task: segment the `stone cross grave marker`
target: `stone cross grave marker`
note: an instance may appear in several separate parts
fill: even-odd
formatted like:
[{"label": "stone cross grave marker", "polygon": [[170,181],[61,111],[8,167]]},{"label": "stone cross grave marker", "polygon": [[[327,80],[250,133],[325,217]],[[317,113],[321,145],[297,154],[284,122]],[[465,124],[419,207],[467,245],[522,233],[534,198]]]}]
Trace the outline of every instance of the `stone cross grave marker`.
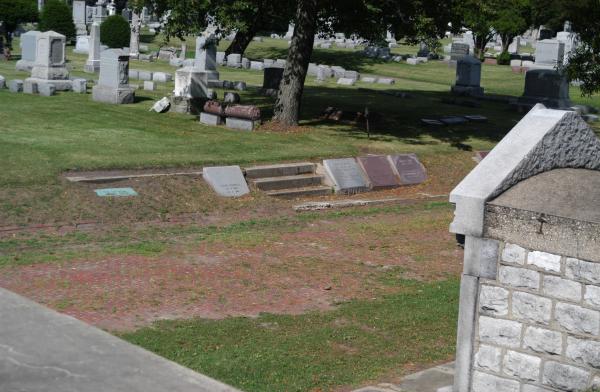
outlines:
[{"label": "stone cross grave marker", "polygon": [[366,191],[369,189],[364,173],[354,158],[345,158],[341,159],[332,159],[324,160],[323,163],[327,173],[334,182],[334,188],[336,193],[344,193],[351,194]]},{"label": "stone cross grave marker", "polygon": [[389,159],[399,176],[401,185],[413,185],[422,183],[427,179],[427,175],[425,167],[420,162],[415,154],[401,154],[389,156]]},{"label": "stone cross grave marker", "polygon": [[226,197],[239,197],[249,193],[249,189],[243,174],[239,166],[225,166],[221,167],[203,167],[203,177],[218,195]]},{"label": "stone cross grave marker", "polygon": [[397,175],[394,171],[389,160],[388,160],[386,156],[365,156],[357,158],[359,163],[367,175],[372,189],[382,189],[396,187],[400,185],[400,183]]}]

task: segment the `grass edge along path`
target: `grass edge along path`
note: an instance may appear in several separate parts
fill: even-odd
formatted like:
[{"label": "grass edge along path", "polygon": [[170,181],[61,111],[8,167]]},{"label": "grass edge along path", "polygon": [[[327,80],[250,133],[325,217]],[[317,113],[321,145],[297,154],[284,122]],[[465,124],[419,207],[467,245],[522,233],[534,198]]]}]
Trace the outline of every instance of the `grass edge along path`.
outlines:
[{"label": "grass edge along path", "polygon": [[411,281],[399,281],[395,283],[401,287],[398,293],[367,301],[353,301],[339,305],[336,310],[329,312],[312,312],[296,316],[264,314],[257,318],[230,318],[222,320],[199,319],[157,322],[151,327],[120,335],[124,339],[187,367],[247,391],[324,391],[347,385],[359,385],[385,376],[396,377],[405,373],[408,369],[450,359],[454,353],[459,284],[457,278],[440,282],[422,283]]}]

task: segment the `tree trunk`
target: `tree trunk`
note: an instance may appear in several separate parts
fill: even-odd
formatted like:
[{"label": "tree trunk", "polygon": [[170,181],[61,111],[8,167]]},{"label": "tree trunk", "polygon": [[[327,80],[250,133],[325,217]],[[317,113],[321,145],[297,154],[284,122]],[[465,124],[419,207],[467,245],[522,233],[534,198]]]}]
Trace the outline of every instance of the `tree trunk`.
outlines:
[{"label": "tree trunk", "polygon": [[303,91],[304,84],[313,48],[317,22],[317,4],[318,0],[299,0],[297,4],[294,33],[291,41],[291,45],[288,54],[286,65],[277,98],[274,111],[274,119],[285,125],[297,125],[299,120],[300,107]]},{"label": "tree trunk", "polygon": [[475,52],[477,58],[481,60],[483,60],[485,52],[485,48],[490,39],[488,36],[477,35],[474,40],[475,42]]},{"label": "tree trunk", "polygon": [[508,49],[514,37],[510,34],[503,34],[501,35],[502,43],[502,52],[508,52]]},{"label": "tree trunk", "polygon": [[238,54],[243,55],[248,46],[251,42],[253,38],[256,33],[256,29],[255,26],[251,26],[250,30],[246,32],[237,31],[233,40],[225,52],[226,56],[230,54]]}]

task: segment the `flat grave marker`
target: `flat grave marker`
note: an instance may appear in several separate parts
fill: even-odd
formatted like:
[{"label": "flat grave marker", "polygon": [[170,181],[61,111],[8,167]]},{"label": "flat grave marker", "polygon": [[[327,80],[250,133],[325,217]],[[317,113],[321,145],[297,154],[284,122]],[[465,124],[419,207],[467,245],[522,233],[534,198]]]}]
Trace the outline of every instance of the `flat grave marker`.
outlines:
[{"label": "flat grave marker", "polygon": [[332,159],[324,160],[323,163],[327,173],[334,182],[334,188],[336,193],[341,193],[352,194],[369,190],[365,175],[354,158],[343,158],[341,159]]},{"label": "flat grave marker", "polygon": [[127,187],[125,188],[111,188],[97,189],[94,191],[98,197],[131,197],[138,196],[138,194],[133,188]]},{"label": "flat grave marker", "polygon": [[487,122],[488,120],[488,118],[484,116],[480,115],[467,115],[463,117],[465,118],[471,122]]},{"label": "flat grave marker", "polygon": [[366,156],[357,158],[359,163],[367,175],[369,179],[372,189],[380,189],[391,188],[399,186],[400,184],[399,180],[390,163],[386,156]]},{"label": "flat grave marker", "polygon": [[398,154],[400,155],[387,156],[399,176],[401,185],[414,185],[422,183],[427,179],[427,175],[425,167],[420,162],[415,154]]},{"label": "flat grave marker", "polygon": [[464,117],[460,116],[446,116],[448,117],[443,117],[439,119],[439,121],[446,125],[459,125],[465,123],[469,121]]},{"label": "flat grave marker", "polygon": [[239,166],[223,166],[221,167],[207,167],[203,168],[203,177],[218,195],[226,197],[239,197],[249,193],[250,191],[243,174]]},{"label": "flat grave marker", "polygon": [[424,125],[435,126],[444,126],[445,124],[438,120],[434,119],[433,119],[423,118],[425,119],[421,119],[421,121]]}]

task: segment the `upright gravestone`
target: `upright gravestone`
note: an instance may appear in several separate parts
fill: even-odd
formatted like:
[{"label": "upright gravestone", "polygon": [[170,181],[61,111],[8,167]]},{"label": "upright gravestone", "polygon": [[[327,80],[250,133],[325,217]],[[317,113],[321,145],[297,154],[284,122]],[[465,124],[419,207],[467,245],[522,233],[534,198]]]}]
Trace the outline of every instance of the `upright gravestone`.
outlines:
[{"label": "upright gravestone", "polygon": [[456,84],[451,88],[452,93],[459,95],[476,96],[483,96],[484,90],[480,85],[482,64],[479,60],[471,56],[464,56],[457,60],[456,79]]},{"label": "upright gravestone", "polygon": [[371,188],[376,190],[396,187],[400,185],[398,177],[391,165],[390,162],[386,156],[365,156],[358,158],[358,162],[368,177]]},{"label": "upright gravestone", "polygon": [[399,177],[401,185],[417,185],[427,180],[427,173],[425,168],[415,154],[400,154],[398,155],[392,155],[388,157],[392,165]]},{"label": "upright gravestone", "polygon": [[600,232],[600,142],[594,132],[577,113],[549,109],[537,104],[450,194],[450,202],[455,204],[454,220],[450,226],[451,232],[464,237],[465,250],[460,292],[454,386],[454,392],[521,391],[590,391],[600,384],[597,359],[600,352],[600,245],[597,240]]},{"label": "upright gravestone", "polygon": [[73,7],[72,11],[73,19],[76,29],[76,36],[83,36],[87,35],[86,18],[86,2],[83,0],[74,0],[73,3]]},{"label": "upright gravestone", "polygon": [[106,18],[108,15],[106,7],[106,0],[98,0],[95,6],[91,7],[93,10],[92,19],[93,17],[93,22],[97,22],[101,24]]},{"label": "upright gravestone", "polygon": [[94,22],[91,27],[89,50],[88,55],[88,59],[84,67],[84,71],[88,73],[94,73],[99,71],[100,67],[100,52],[101,48],[100,43],[100,25],[96,22]]},{"label": "upright gravestone", "polygon": [[16,64],[16,71],[24,71],[28,72],[31,71],[35,63],[37,49],[37,38],[40,33],[39,31],[28,31],[20,36],[21,58]]},{"label": "upright gravestone", "polygon": [[92,88],[92,97],[94,101],[116,104],[122,104],[133,103],[135,98],[134,89],[129,86],[129,57],[126,52],[120,49],[109,49],[101,53],[101,57],[100,74],[98,84]]},{"label": "upright gravestone", "polygon": [[243,174],[239,166],[227,166],[223,167],[203,167],[203,177],[206,181],[218,195],[226,197],[239,197],[249,193],[249,189]]},{"label": "upright gravestone", "polygon": [[219,74],[216,70],[216,46],[217,42],[216,38],[212,33],[197,37],[196,46],[196,52],[193,66],[184,67],[176,71],[175,78],[175,86],[172,110],[176,112],[193,114],[195,115],[200,113],[204,104],[204,100],[209,96],[209,81],[218,80]]},{"label": "upright gravestone", "polygon": [[562,64],[564,58],[565,44],[557,40],[547,40],[539,41],[536,43],[535,62],[535,68],[555,69],[558,66]]},{"label": "upright gravestone", "polygon": [[140,15],[138,11],[134,9],[132,13],[131,24],[130,46],[129,49],[130,57],[135,58],[139,58],[139,37],[141,26],[141,20]]},{"label": "upright gravestone", "polygon": [[283,78],[284,68],[271,66],[264,68],[263,86],[263,90],[267,91],[271,90],[278,91]]},{"label": "upright gravestone", "polygon": [[324,168],[334,184],[334,189],[336,193],[354,194],[361,192],[368,191],[369,187],[364,173],[354,158],[345,158],[343,159],[329,159],[323,161]]},{"label": "upright gravestone", "polygon": [[453,43],[452,42],[450,56],[451,56],[451,60],[456,61],[464,57],[469,56],[470,51],[470,47],[468,44],[464,43],[455,43],[457,42]]},{"label": "upright gravestone", "polygon": [[48,83],[54,85],[57,91],[71,89],[71,83],[69,79],[69,72],[66,67],[66,59],[65,55],[66,39],[64,35],[52,31],[48,31],[37,35],[36,54],[35,63],[31,72],[31,79],[38,83]]},{"label": "upright gravestone", "polygon": [[519,97],[516,104],[518,108],[528,109],[532,107],[537,103],[541,103],[550,108],[563,109],[572,107],[569,94],[569,84],[565,76],[558,71],[554,70],[540,69],[531,70],[526,73],[524,93],[523,96]]}]

